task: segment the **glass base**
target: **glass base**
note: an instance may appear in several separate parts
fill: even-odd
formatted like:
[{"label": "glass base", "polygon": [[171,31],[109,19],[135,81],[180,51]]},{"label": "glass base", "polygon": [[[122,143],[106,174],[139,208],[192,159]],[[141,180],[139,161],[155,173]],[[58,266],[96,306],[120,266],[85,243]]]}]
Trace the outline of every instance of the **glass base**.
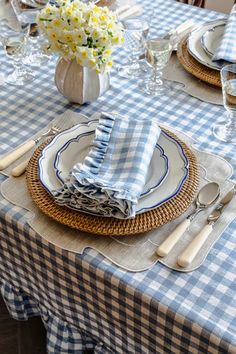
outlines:
[{"label": "glass base", "polygon": [[35,77],[35,75],[33,72],[29,71],[14,71],[13,73],[9,75],[5,78],[5,82],[8,84],[16,86],[22,86],[28,83],[33,81]]},{"label": "glass base", "polygon": [[144,75],[144,71],[140,65],[139,66],[139,62],[137,65],[123,65],[118,67],[117,69],[120,76],[132,79],[133,78],[139,78],[143,76]]},{"label": "glass base", "polygon": [[220,122],[222,123],[218,123],[213,126],[213,133],[215,137],[221,141],[229,143],[236,144],[236,130],[232,130],[232,126],[230,129],[228,124],[225,122]]},{"label": "glass base", "polygon": [[167,94],[171,89],[169,85],[164,81],[162,80],[157,81],[159,82],[150,81],[152,80],[146,80],[148,81],[143,81],[139,83],[139,86],[140,90],[149,95],[154,96],[161,96]]},{"label": "glass base", "polygon": [[49,56],[45,55],[46,54],[42,54],[38,53],[40,54],[33,54],[25,57],[23,61],[24,65],[34,66],[39,67],[42,65],[46,64],[49,60],[50,59]]}]

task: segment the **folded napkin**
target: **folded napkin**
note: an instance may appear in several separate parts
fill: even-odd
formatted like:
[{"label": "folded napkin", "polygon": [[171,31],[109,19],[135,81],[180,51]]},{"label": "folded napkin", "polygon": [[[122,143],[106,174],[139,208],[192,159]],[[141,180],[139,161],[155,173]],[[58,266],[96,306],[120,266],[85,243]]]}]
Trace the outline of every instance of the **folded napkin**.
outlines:
[{"label": "folded napkin", "polygon": [[225,27],[225,30],[221,41],[213,57],[213,61],[222,60],[228,61],[229,62],[236,63],[236,5],[234,5],[232,9]]},{"label": "folded napkin", "polygon": [[88,154],[82,163],[76,164],[66,182],[60,190],[55,191],[54,196],[57,203],[61,205],[65,205],[74,209],[98,215],[121,218],[129,218],[135,216],[137,203],[145,184],[148,169],[160,132],[157,122],[153,120],[131,119],[113,114],[102,113],[96,131],[92,147]]}]

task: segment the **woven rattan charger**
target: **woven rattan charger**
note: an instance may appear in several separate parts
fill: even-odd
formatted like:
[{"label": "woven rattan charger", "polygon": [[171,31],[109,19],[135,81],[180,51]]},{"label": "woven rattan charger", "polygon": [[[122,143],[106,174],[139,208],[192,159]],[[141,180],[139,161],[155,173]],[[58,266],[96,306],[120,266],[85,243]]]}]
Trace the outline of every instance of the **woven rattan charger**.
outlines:
[{"label": "woven rattan charger", "polygon": [[172,133],[165,130],[166,132],[180,143],[189,161],[189,174],[180,192],[173,198],[159,207],[138,215],[133,219],[122,220],[114,218],[102,217],[94,216],[80,212],[55,204],[53,199],[43,187],[38,177],[38,160],[41,152],[48,142],[42,144],[34,153],[27,167],[26,175],[27,185],[32,198],[40,210],[48,216],[62,224],[85,232],[107,236],[115,235],[120,236],[135,234],[146,232],[159,227],[164,224],[174,219],[183,213],[193,201],[196,194],[199,182],[199,172],[196,157],[188,147]]},{"label": "woven rattan charger", "polygon": [[212,85],[219,87],[221,87],[220,72],[216,70],[209,68],[206,66],[200,63],[189,53],[187,45],[187,41],[188,37],[185,37],[185,38],[181,40],[178,46],[177,52],[177,56],[179,61],[185,69],[187,71],[199,79]]}]

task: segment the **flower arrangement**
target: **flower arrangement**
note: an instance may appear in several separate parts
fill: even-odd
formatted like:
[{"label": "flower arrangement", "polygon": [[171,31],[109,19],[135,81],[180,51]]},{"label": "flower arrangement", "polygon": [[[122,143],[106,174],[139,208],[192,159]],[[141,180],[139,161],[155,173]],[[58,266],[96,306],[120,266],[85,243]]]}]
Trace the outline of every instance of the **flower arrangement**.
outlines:
[{"label": "flower arrangement", "polygon": [[57,53],[63,58],[67,60],[76,59],[77,63],[83,66],[95,69],[98,73],[107,71],[112,67],[113,63],[111,59],[112,49],[114,46],[122,44],[124,40],[122,30],[117,21],[115,14],[106,7],[99,7],[92,3],[86,4],[79,0],[57,0],[55,3],[47,5],[37,16],[37,23],[40,29],[46,36],[49,43],[48,50]]}]

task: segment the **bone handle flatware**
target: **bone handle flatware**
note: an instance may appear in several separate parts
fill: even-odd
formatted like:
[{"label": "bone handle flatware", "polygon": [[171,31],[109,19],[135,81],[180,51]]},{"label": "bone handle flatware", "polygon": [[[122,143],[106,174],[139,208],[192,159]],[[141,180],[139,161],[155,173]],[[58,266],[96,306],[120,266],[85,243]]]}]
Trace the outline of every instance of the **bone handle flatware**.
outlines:
[{"label": "bone handle flatware", "polygon": [[30,159],[31,158],[28,158],[26,159],[22,162],[12,169],[11,174],[14,177],[18,177],[22,175],[26,170],[26,168]]},{"label": "bone handle flatware", "polygon": [[159,247],[158,246],[157,252],[158,256],[163,257],[167,256],[173,247],[178,241],[187,229],[189,226],[191,222],[189,218],[187,218],[178,225],[174,230],[167,238],[164,242],[163,241]]},{"label": "bone handle flatware", "polygon": [[212,231],[215,223],[219,218],[222,214],[225,208],[230,202],[235,195],[236,193],[236,184],[225,196],[219,203],[208,217],[207,219],[207,223],[195,238],[190,243],[179,256],[177,261],[178,265],[182,267],[186,267],[190,265],[198,253],[201,249],[203,245]]},{"label": "bone handle flatware", "polygon": [[7,155],[0,159],[0,170],[2,170],[6,168],[12,163],[22,156],[27,152],[31,150],[42,138],[50,135],[59,132],[59,128],[58,130],[57,127],[52,126],[52,127],[38,137],[34,139],[32,139],[23,144],[11,152]]},{"label": "bone handle flatware", "polygon": [[22,156],[27,152],[33,147],[34,147],[36,143],[35,140],[30,140],[11,152],[6,156],[0,159],[0,170],[2,170],[9,166],[12,163]]},{"label": "bone handle flatware", "polygon": [[168,254],[179,240],[184,233],[187,229],[192,221],[196,216],[200,212],[214,203],[218,198],[220,191],[219,186],[216,182],[211,182],[202,187],[198,193],[196,200],[196,207],[195,211],[191,214],[180,224],[176,228],[159,246],[156,251],[157,255],[161,257],[167,256]]},{"label": "bone handle flatware", "polygon": [[186,267],[190,265],[202,247],[208,237],[212,231],[214,225],[208,224],[204,226],[204,227],[199,233],[188,246],[187,246],[179,257],[177,262],[179,266],[184,267]]}]

